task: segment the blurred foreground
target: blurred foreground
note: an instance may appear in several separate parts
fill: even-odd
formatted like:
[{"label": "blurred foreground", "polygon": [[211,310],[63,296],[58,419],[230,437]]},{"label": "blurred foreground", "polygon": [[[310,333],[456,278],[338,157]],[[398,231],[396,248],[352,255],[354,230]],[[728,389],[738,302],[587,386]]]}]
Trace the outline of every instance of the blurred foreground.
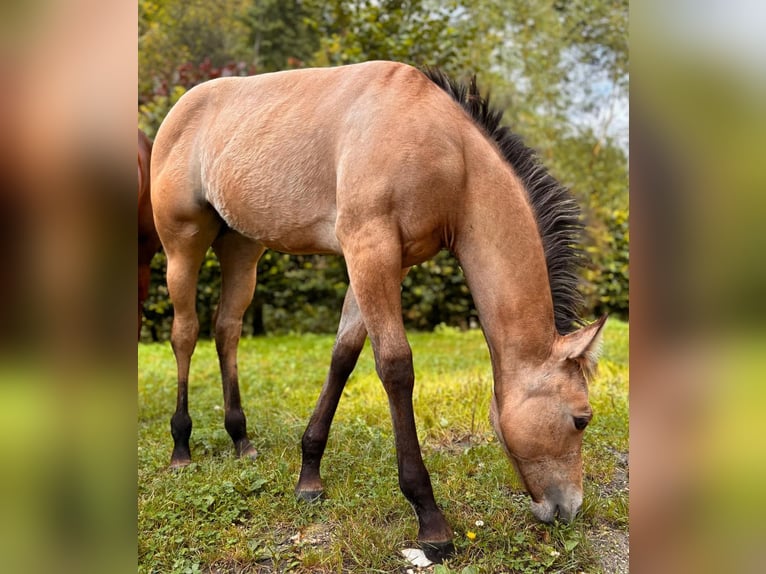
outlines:
[{"label": "blurred foreground", "polygon": [[135,50],[136,10],[134,3],[67,0],[60,2],[16,2],[3,6],[0,22],[0,134],[0,231],[4,261],[0,275],[0,458],[0,553],[3,557],[3,571],[77,573],[135,571],[135,370],[136,210],[135,85],[137,70]]},{"label": "blurred foreground", "polygon": [[766,280],[764,218],[766,199],[766,40],[763,34],[766,8],[761,2],[641,3],[631,5],[632,82],[631,155],[632,270],[631,309],[631,572],[762,572],[766,563],[762,545],[766,532],[762,519],[766,506],[766,417],[762,416],[766,400]]}]

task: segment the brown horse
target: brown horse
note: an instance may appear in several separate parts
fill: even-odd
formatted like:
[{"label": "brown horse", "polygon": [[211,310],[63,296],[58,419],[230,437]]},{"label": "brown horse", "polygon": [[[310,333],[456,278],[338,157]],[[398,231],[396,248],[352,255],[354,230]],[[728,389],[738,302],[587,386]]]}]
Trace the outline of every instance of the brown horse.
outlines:
[{"label": "brown horse", "polygon": [[138,336],[140,340],[141,323],[143,304],[148,295],[151,274],[150,265],[153,257],[161,246],[154,224],[150,191],[150,163],[152,147],[151,141],[139,128],[138,133]]},{"label": "brown horse", "polygon": [[490,420],[532,498],[532,511],[539,520],[572,519],[582,502],[582,431],[592,416],[585,379],[593,371],[603,319],[576,331],[579,210],[567,190],[554,181],[517,136],[498,126],[500,118],[474,86],[459,86],[434,69],[424,72],[400,63],[372,62],[335,68],[302,70],[209,81],[190,90],[169,113],[157,135],[152,163],[152,194],[157,228],[168,258],[167,283],[175,309],[171,340],[178,367],[177,407],[170,424],[174,443],[171,466],[189,464],[191,423],[186,403],[189,368],[199,329],[195,306],[198,270],[210,244],[220,258],[223,292],[214,325],[222,375],[226,426],[239,455],[254,456],[239,395],[236,356],[242,318],[256,285],[256,263],[266,248],[292,253],[336,253],[345,256],[350,281],[327,378],[302,441],[303,464],[295,493],[309,501],[324,493],[319,469],[331,422],[345,383],[355,365],[366,336],[370,336],[376,368],[388,396],[395,437],[400,487],[419,519],[418,539],[430,558],[438,560],[452,551],[452,530],[435,501],[418,442],[412,403],[414,379],[412,357],[402,320],[400,284],[407,269],[448,248],[458,257],[475,302],[490,351],[495,382]]}]

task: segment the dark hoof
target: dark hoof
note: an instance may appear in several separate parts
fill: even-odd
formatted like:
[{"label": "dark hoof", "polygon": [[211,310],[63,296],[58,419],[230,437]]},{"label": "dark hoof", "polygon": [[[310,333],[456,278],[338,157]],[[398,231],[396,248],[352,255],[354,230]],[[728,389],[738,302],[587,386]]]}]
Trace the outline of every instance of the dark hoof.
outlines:
[{"label": "dark hoof", "polygon": [[324,490],[296,490],[296,498],[305,502],[312,503],[325,499]]},{"label": "dark hoof", "polygon": [[444,542],[427,542],[419,541],[419,544],[425,555],[428,559],[435,563],[442,563],[444,559],[450,558],[454,553],[455,549],[452,540]]},{"label": "dark hoof", "polygon": [[187,466],[191,463],[191,458],[178,458],[172,457],[170,465],[170,469],[173,470],[181,469]]},{"label": "dark hoof", "polygon": [[258,455],[258,451],[253,446],[249,443],[241,448],[237,448],[237,456],[240,458],[256,459]]}]

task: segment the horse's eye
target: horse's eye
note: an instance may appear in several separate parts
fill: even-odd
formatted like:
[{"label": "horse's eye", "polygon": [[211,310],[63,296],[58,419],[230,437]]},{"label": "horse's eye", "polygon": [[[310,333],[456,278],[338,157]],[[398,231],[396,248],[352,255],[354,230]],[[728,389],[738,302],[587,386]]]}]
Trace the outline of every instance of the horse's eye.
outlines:
[{"label": "horse's eye", "polygon": [[583,430],[587,426],[589,422],[591,417],[573,417],[574,421],[574,424],[577,430]]}]

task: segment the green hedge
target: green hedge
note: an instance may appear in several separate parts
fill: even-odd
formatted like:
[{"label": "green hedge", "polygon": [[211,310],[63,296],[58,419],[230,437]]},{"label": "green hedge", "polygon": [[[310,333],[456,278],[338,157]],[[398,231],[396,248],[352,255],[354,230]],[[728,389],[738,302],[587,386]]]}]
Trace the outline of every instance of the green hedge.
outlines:
[{"label": "green hedge", "polygon": [[607,312],[626,321],[629,317],[629,219],[627,209],[614,209],[600,217],[598,223],[589,229],[589,245],[585,248],[591,263],[584,273],[584,283],[582,288],[585,298],[585,306],[591,316],[597,317]]},{"label": "green hedge", "polygon": [[[336,256],[292,256],[268,251],[260,262],[256,294],[244,317],[243,336],[267,333],[311,332],[326,333],[336,331],[348,280],[343,259]],[[441,252],[433,259],[413,268],[403,281],[402,290],[403,318],[408,329],[430,330],[442,323],[463,329],[479,325],[476,309],[456,258],[446,252]],[[585,272],[583,288],[586,304],[586,318],[594,318],[606,312],[624,319],[628,318],[628,221],[626,212],[617,209],[606,226],[595,228],[598,234],[587,248],[592,264]],[[172,318],[172,309],[165,282],[165,256],[159,252],[152,264],[152,283],[146,304],[142,340],[164,340],[169,337]],[[220,293],[220,272],[217,260],[210,250],[201,268],[197,299],[197,305],[202,337],[213,337],[212,318]]]},{"label": "green hedge", "polygon": [[[292,256],[267,250],[259,264],[258,283],[253,302],[246,312],[243,323],[243,334],[247,336],[267,333],[309,332],[328,333],[336,330],[348,282],[344,260],[337,256]],[[463,328],[478,324],[472,299],[457,262],[448,252],[442,252],[434,259],[412,269],[403,282],[402,293],[403,316],[408,329],[429,330],[442,323],[452,326]],[[152,263],[152,283],[145,307],[142,339],[147,340],[164,340],[169,337],[172,320],[172,305],[169,299],[165,281],[166,260],[163,253],[158,253]],[[212,319],[220,294],[220,270],[216,257],[210,250],[200,270],[197,298],[197,306],[201,337],[213,337]]]}]

